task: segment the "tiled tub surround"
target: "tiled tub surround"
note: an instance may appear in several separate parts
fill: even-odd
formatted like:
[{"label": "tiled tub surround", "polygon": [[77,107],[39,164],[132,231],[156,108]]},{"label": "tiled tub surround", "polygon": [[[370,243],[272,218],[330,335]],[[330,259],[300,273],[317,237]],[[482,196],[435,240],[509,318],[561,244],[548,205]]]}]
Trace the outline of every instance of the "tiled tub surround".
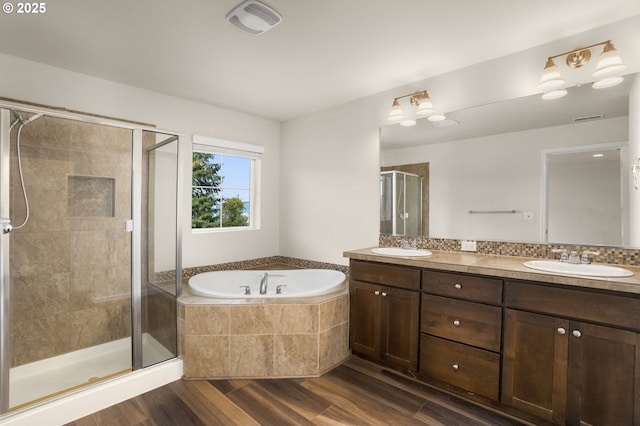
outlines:
[{"label": "tiled tub surround", "polygon": [[[560,256],[552,251],[558,249],[574,250],[580,253],[585,250],[601,252],[598,256],[594,258],[594,262],[623,265],[640,266],[640,250],[611,247],[602,247],[533,243],[526,243],[491,241],[477,241],[477,251],[474,253],[504,256],[511,256],[532,258],[553,259]],[[421,237],[409,237],[386,235],[379,235],[379,246],[399,247],[401,240],[417,241],[417,248],[423,249],[456,252],[460,251],[462,240]]]},{"label": "tiled tub surround", "polygon": [[[181,338],[180,346],[184,364],[184,378],[189,379],[304,377],[319,376],[346,360],[350,355],[348,337],[349,300],[348,287],[325,295],[296,299],[215,299],[191,295],[185,279],[183,294],[179,300],[179,326]],[[280,269],[300,267],[336,269],[346,269],[345,267],[278,256],[267,258],[186,270],[184,275],[188,277],[199,273],[214,270],[241,269]]]}]

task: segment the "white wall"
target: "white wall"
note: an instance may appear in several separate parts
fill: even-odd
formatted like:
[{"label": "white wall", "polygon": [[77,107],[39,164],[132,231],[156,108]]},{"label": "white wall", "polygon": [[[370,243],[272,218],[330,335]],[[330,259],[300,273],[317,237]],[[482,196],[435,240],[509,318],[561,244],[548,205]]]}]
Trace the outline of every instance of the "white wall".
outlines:
[{"label": "white wall", "polygon": [[[430,196],[430,236],[435,237],[462,239],[521,241],[541,241],[541,150],[571,146],[628,141],[628,117],[613,119],[511,133],[394,150],[385,150],[382,154],[382,166],[426,162],[430,164],[429,192]],[[512,210],[535,212],[535,221],[523,221],[523,214],[469,214],[467,210]],[[585,188],[575,188],[579,191]]]},{"label": "white wall", "polygon": [[[184,180],[183,217],[183,266],[187,267],[277,255],[279,251],[279,209],[280,123],[273,121],[140,89],[6,55],[0,54],[0,97],[43,104],[96,114],[154,124],[159,128],[186,134],[182,167]],[[190,202],[191,134],[197,134],[266,146],[263,160],[261,229],[256,231],[219,233],[192,235],[190,231]]]},{"label": "white wall", "polygon": [[281,212],[281,254],[288,256],[340,264],[348,264],[342,253],[346,250],[377,245],[379,222],[378,176],[379,172],[379,133],[380,113],[364,99],[284,123],[282,130],[282,165],[280,183],[283,208]]}]

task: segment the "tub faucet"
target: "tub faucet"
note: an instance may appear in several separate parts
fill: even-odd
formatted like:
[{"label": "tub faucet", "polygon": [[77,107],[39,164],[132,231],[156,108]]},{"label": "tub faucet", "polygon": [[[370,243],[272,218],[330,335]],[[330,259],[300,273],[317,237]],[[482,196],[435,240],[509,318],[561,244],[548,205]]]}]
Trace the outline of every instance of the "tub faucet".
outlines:
[{"label": "tub faucet", "polygon": [[268,273],[263,273],[263,274],[260,281],[260,294],[263,295],[267,293],[268,277]]}]

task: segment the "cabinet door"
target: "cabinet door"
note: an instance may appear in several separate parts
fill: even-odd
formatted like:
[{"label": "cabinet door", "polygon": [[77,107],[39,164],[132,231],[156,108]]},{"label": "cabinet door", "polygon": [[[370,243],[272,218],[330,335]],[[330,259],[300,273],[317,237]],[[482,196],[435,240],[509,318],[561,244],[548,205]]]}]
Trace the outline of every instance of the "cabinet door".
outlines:
[{"label": "cabinet door", "polygon": [[640,358],[639,333],[572,321],[569,336],[569,358],[567,418],[567,425],[612,425],[619,426],[640,424]]},{"label": "cabinet door", "polygon": [[503,365],[502,400],[506,404],[557,424],[564,424],[567,389],[567,368],[569,321],[552,317],[507,309],[505,319]]},{"label": "cabinet door", "polygon": [[353,352],[375,359],[379,359],[380,347],[381,307],[381,286],[366,283],[358,281],[351,281],[350,286],[350,344]]},{"label": "cabinet door", "polygon": [[386,361],[399,367],[417,371],[419,334],[419,308],[420,292],[411,291],[387,287],[383,287],[381,295],[382,303],[382,337],[381,358]]}]

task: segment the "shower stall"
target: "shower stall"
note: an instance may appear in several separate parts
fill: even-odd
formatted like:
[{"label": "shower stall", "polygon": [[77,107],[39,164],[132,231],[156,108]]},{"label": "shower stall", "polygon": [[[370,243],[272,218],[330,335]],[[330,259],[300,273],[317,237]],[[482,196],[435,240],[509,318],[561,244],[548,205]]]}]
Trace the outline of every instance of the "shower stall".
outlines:
[{"label": "shower stall", "polygon": [[380,233],[395,235],[422,235],[422,177],[414,174],[396,170],[380,172]]},{"label": "shower stall", "polygon": [[181,290],[181,267],[179,191],[180,135],[144,125],[7,102],[0,105],[0,215],[3,230],[0,255],[0,416],[88,387],[176,357],[178,353],[176,300]]}]

